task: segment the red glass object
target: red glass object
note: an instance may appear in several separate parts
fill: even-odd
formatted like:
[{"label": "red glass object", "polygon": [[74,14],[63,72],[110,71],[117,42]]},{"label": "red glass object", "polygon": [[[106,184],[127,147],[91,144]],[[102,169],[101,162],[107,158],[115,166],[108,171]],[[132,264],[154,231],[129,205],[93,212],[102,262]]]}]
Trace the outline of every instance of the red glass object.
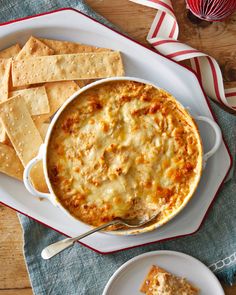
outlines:
[{"label": "red glass object", "polygon": [[186,0],[187,4],[187,8],[197,17],[204,20],[213,22],[216,21],[222,21],[234,12],[236,11],[236,0]]}]

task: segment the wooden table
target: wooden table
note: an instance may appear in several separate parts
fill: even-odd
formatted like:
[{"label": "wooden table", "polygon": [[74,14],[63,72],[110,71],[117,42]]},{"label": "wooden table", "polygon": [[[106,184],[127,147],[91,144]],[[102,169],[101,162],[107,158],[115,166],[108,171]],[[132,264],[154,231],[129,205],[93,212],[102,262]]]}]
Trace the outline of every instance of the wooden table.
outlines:
[{"label": "wooden table", "polygon": [[[231,85],[236,86],[236,44],[235,40],[236,28],[236,14],[223,23],[219,23],[211,24],[203,22],[197,25],[190,22],[187,16],[183,0],[177,0],[175,5],[175,9],[180,23],[180,39],[195,47],[208,53],[217,58],[220,64],[224,74],[224,79]],[[32,292],[22,253],[22,235],[21,228],[16,213],[6,207],[0,206],[0,295],[27,295],[32,294]],[[87,3],[98,12],[128,33],[134,38],[141,42],[146,43],[145,38],[155,14],[155,10],[132,3],[127,0],[87,0]],[[232,287],[225,287],[226,294],[231,295],[236,294],[236,286]]]}]

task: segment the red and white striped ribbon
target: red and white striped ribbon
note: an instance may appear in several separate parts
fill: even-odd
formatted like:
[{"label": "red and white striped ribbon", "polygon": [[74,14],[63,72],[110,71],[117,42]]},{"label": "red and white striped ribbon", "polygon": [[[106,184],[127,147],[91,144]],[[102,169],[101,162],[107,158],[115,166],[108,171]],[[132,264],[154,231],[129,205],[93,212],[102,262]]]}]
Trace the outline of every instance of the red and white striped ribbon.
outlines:
[{"label": "red and white striped ribbon", "polygon": [[167,57],[179,62],[190,58],[191,67],[197,74],[207,95],[221,104],[234,110],[236,110],[236,88],[224,89],[222,74],[219,66],[216,60],[210,56],[178,41],[179,28],[174,12],[171,0],[129,0],[136,3],[154,8],[158,10],[147,36],[147,41],[158,51]]}]

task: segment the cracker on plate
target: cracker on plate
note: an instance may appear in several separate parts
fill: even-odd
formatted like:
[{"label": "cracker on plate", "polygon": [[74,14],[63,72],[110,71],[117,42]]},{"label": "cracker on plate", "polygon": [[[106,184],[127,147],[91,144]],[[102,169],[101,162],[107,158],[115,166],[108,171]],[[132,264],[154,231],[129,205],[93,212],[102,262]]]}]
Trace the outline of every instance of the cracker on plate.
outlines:
[{"label": "cracker on plate", "polygon": [[70,96],[78,90],[79,90],[79,87],[75,82],[71,81],[64,81],[62,82],[56,82],[46,83],[45,86],[48,97],[50,109],[50,112],[46,114],[35,116],[33,116],[33,119],[37,128],[40,128],[41,124],[43,123],[51,117],[61,106]]},{"label": "cracker on plate", "polygon": [[[9,95],[9,83],[10,75],[11,63],[11,59],[0,59],[0,102],[1,102],[7,99]],[[7,135],[0,119],[0,142],[5,143],[7,142]]]},{"label": "cracker on plate", "polygon": [[8,175],[17,179],[22,180],[23,176],[23,172],[24,168],[15,151],[14,148],[11,147],[2,143],[0,143],[0,172],[2,172]]},{"label": "cracker on plate", "polygon": [[16,60],[12,62],[12,70],[13,86],[19,86],[47,82],[72,80],[87,79],[96,79],[117,76],[122,76],[124,72],[121,56],[119,52],[101,52],[97,53],[88,53],[70,54],[46,56],[32,57],[20,60]]},{"label": "cracker on plate", "polygon": [[[54,50],[54,54],[58,55],[61,54],[68,54],[83,53],[112,51],[111,49],[105,48],[96,47],[96,46],[87,45],[79,43],[66,41],[57,40],[41,38],[38,40],[40,40]],[[86,79],[88,80],[79,80],[75,82],[81,87],[82,87],[96,80],[92,80]]]},{"label": "cracker on plate", "polygon": [[36,38],[32,36],[31,36],[25,44],[21,50],[18,54],[16,58],[16,60],[20,60],[27,57],[36,56],[41,56],[50,55],[54,54],[54,50],[49,47],[45,44]]},{"label": "cracker on plate", "polygon": [[0,61],[0,102],[5,100],[8,98],[9,86],[10,75],[11,65],[11,59],[3,59],[1,60]]},{"label": "cracker on plate", "polygon": [[[45,44],[36,38],[32,36],[31,36],[25,44],[18,54],[15,59],[19,59],[18,60],[29,57],[35,56],[39,56],[50,55],[54,54],[54,50],[50,48]],[[32,85],[24,85],[16,87],[13,87],[12,83],[12,79],[10,79],[10,89],[11,91],[15,91],[25,89],[30,87]]]},{"label": "cracker on plate", "polygon": [[18,53],[20,52],[21,48],[19,44],[17,42],[14,46],[13,44],[12,46],[0,51],[0,58],[5,58],[5,59],[17,56]]},{"label": "cracker on plate", "polygon": [[[102,48],[94,46],[73,42],[58,40],[41,38],[38,40],[40,40],[54,50],[54,54],[56,55],[63,54],[68,54],[83,53],[112,51],[111,49],[106,48]],[[88,80],[79,80],[75,82],[81,87],[85,86],[86,85],[96,80],[92,80],[86,79]]]},{"label": "cracker on plate", "polygon": [[43,114],[48,113],[50,112],[50,108],[47,94],[46,89],[44,86],[40,86],[42,87],[37,87],[26,89],[10,92],[9,95],[11,97],[18,95],[20,95],[24,100],[31,115],[39,115]]},{"label": "cracker on plate", "polygon": [[59,54],[69,54],[80,53],[93,52],[97,52],[112,51],[109,49],[105,48],[101,48],[89,45],[78,43],[66,41],[56,40],[50,39],[40,38],[41,41],[52,49],[54,50],[54,54],[58,55]]},{"label": "cracker on plate", "polygon": [[[9,138],[15,150],[23,165],[26,166],[30,160],[36,156],[38,152],[39,148],[43,142],[39,132],[36,127],[32,119],[28,110],[25,102],[21,99],[20,95],[19,95],[7,100],[0,104],[0,114],[2,122]],[[41,162],[32,169],[31,178],[33,183],[36,188],[37,189],[44,192],[47,191],[47,186],[45,181]]]},{"label": "cracker on plate", "polygon": [[[32,55],[47,55],[55,53],[53,50],[39,40],[31,36],[21,51],[19,44],[14,45],[1,51],[0,52],[0,57],[5,59],[0,59],[0,102],[10,97],[20,94],[24,97],[31,115],[38,115],[50,112],[48,100],[45,88],[35,88],[31,90],[24,90],[31,85],[25,85],[18,87],[12,87],[11,71],[10,64],[9,66],[10,59],[5,58],[13,57],[21,58],[26,57]],[[9,142],[5,129],[0,121],[0,142],[5,143]]]}]

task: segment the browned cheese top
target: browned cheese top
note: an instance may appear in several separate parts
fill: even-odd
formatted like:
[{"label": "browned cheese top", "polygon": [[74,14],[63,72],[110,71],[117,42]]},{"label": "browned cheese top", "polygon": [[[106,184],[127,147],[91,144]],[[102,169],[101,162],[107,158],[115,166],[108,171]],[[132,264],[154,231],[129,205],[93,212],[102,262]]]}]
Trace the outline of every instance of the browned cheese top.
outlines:
[{"label": "browned cheese top", "polygon": [[155,211],[164,208],[159,219],[164,219],[177,210],[194,190],[200,178],[202,150],[201,142],[197,128],[193,120],[179,103],[167,92],[156,88],[150,85],[129,81],[114,81],[104,83],[93,87],[83,92],[66,107],[55,124],[49,142],[47,157],[48,173],[52,187],[60,203],[76,218],[88,224],[96,226],[109,221],[117,217],[134,218],[148,217]]}]

